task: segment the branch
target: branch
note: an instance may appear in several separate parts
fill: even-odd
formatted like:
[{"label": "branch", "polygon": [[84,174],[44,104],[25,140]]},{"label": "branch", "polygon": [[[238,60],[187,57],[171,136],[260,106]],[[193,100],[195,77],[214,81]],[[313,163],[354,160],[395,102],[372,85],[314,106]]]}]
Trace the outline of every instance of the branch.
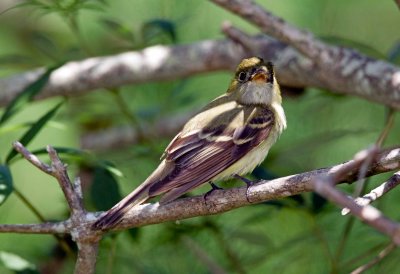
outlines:
[{"label": "branch", "polygon": [[0,224],[0,233],[15,233],[36,234],[60,234],[67,233],[69,230],[69,224],[68,220],[63,222],[48,223],[34,224]]},{"label": "branch", "polygon": [[30,152],[19,142],[15,142],[13,146],[21,155],[35,166],[44,172],[56,178],[63,192],[71,211],[71,215],[70,219],[64,222],[56,223],[50,223],[27,225],[0,225],[0,232],[35,233],[50,233],[54,234],[65,233],[69,233],[77,244],[78,248],[78,253],[77,262],[75,266],[75,274],[89,274],[94,273],[97,254],[98,244],[100,239],[99,235],[93,232],[89,226],[81,225],[89,222],[93,219],[91,214],[87,214],[83,206],[82,199],[82,192],[79,178],[72,183],[69,178],[66,167],[61,161],[56,151],[49,145],[47,149],[51,162],[51,166],[44,164],[34,155]]},{"label": "branch", "polygon": [[381,261],[394,250],[395,250],[397,246],[395,244],[391,243],[386,247],[372,260],[366,264],[359,267],[350,273],[353,274],[360,274],[369,269]]},{"label": "branch", "polygon": [[[251,55],[255,55],[274,62],[278,79],[281,85],[300,88],[307,87],[314,87],[329,89],[333,92],[359,96],[396,108],[400,106],[400,98],[398,90],[400,83],[400,69],[384,62],[375,60],[346,48],[339,48],[344,56],[336,58],[336,64],[345,62],[350,66],[343,66],[332,71],[332,67],[319,67],[315,60],[307,59],[296,50],[288,45],[269,37],[261,36],[249,36],[237,29],[225,25],[224,30],[233,40],[216,40],[204,41],[186,45],[172,46],[155,46],[146,48],[140,51],[127,52],[111,56],[90,58],[80,61],[69,62],[54,71],[51,75],[49,81],[36,99],[42,99],[55,96],[78,96],[97,89],[110,88],[153,81],[173,80],[212,71],[233,70],[240,60]],[[38,69],[6,78],[0,79],[0,106],[5,106],[28,85],[35,81],[44,73],[44,69]],[[235,31],[236,37],[229,35],[229,27],[231,32]],[[391,87],[389,82],[394,82]],[[361,63],[366,65],[356,65]]]},{"label": "branch", "polygon": [[[359,197],[354,200],[355,203],[361,206],[364,206],[369,204],[381,197],[388,192],[393,189],[398,185],[400,184],[400,172],[396,172],[391,178],[376,188],[372,190],[367,194],[362,197]],[[342,211],[342,215],[346,215],[350,212],[348,208],[344,208]]]},{"label": "branch", "polygon": [[[358,205],[354,200],[335,188],[335,186],[343,175],[348,173],[350,164],[339,167],[334,174],[315,177],[312,181],[313,188],[317,193],[340,206],[341,207],[346,208],[354,215],[377,230],[391,237],[392,241],[397,245],[400,245],[400,225],[384,216],[379,210],[369,205],[363,206]],[[358,167],[360,170],[365,169],[365,174],[367,174],[370,165],[374,161],[370,161],[377,156],[376,146],[356,154],[353,165]],[[364,164],[368,162],[370,163],[367,168]]]},{"label": "branch", "polygon": [[334,183],[330,177],[326,176],[324,177],[320,177],[313,180],[314,188],[317,193],[338,205],[342,207],[347,207],[353,215],[354,215],[377,230],[391,237],[393,242],[397,245],[400,245],[400,225],[392,221],[383,215],[380,211],[373,207],[369,205],[361,206],[355,203],[354,200],[335,188]]},{"label": "branch", "polygon": [[[136,226],[141,226],[175,220],[221,213],[250,204],[289,196],[312,190],[312,179],[318,177],[332,175],[343,167],[347,172],[341,177],[341,182],[352,182],[357,179],[359,163],[355,164],[356,159],[348,162],[330,167],[285,177],[270,181],[263,180],[249,187],[234,188],[226,190],[216,190],[205,199],[204,196],[191,197],[177,200],[165,205],[153,204],[146,204],[135,207],[128,213],[126,217],[114,230],[119,230]],[[43,171],[57,178],[64,193],[71,208],[71,218],[65,222],[28,225],[0,225],[0,232],[33,233],[69,233],[78,245],[78,259],[74,273],[94,273],[98,244],[104,232],[92,230],[92,224],[97,220],[92,214],[86,213],[81,202],[81,190],[79,180],[75,180],[74,184],[71,183],[66,173],[65,167],[61,162],[53,148],[48,147],[49,154],[52,161],[50,172],[46,167]],[[400,167],[400,148],[385,149],[378,153],[365,175],[370,176],[380,173],[395,170]],[[18,142],[13,145],[18,151],[22,151],[23,156],[29,161],[36,158]],[[39,163],[35,160],[33,164],[39,168],[43,167],[44,163]],[[99,216],[100,212],[95,214]]]},{"label": "branch", "polygon": [[[287,23],[281,18],[275,16],[250,0],[211,0],[211,1],[236,14],[260,28],[264,33],[292,46],[309,59],[307,62],[312,73],[317,75],[324,87],[331,90],[359,96],[374,101],[379,102],[398,109],[400,108],[400,72],[399,68],[387,62],[370,58],[354,50],[329,45],[314,37],[313,33],[303,30],[301,30]],[[389,96],[393,102],[388,102]]]},{"label": "branch", "polygon": [[[342,167],[353,166],[355,159],[344,163],[329,167],[289,176],[269,181],[262,180],[249,188],[245,187],[235,188],[224,190],[216,190],[208,196],[206,202],[203,196],[198,196],[180,199],[164,205],[154,204],[145,204],[132,208],[124,219],[114,230],[120,230],[133,227],[142,226],[176,220],[221,213],[252,204],[294,195],[313,190],[312,179],[322,176],[332,175]],[[366,176],[370,176],[381,173],[398,169],[400,166],[400,148],[394,148],[381,151],[374,160],[367,172]],[[341,179],[341,183],[352,183],[358,179],[358,168],[354,168],[346,173]]]},{"label": "branch", "polygon": [[[124,127],[112,128],[97,132],[91,133],[83,135],[81,139],[81,147],[85,149],[94,150],[108,150],[112,148],[121,148],[129,144],[130,145],[137,143],[139,140],[139,136],[136,130],[130,126]],[[194,113],[187,113],[171,117],[164,118],[158,121],[153,125],[147,125],[142,128],[141,137],[147,139],[155,138],[153,136],[169,136],[175,134]]]}]

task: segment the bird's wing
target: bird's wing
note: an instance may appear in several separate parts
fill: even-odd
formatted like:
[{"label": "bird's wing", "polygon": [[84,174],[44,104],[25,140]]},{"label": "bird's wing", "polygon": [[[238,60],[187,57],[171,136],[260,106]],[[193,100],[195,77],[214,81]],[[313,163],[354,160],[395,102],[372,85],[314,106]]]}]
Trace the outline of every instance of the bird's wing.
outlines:
[{"label": "bird's wing", "polygon": [[160,202],[168,202],[173,200],[203,183],[207,182],[240,159],[267,138],[274,124],[274,115],[272,111],[266,108],[263,108],[250,118],[243,126],[233,129],[225,125],[220,125],[212,129],[206,129],[183,136],[178,136],[171,143],[166,150],[165,161],[174,163],[174,168],[166,177],[150,186],[149,191],[149,196],[156,196],[165,193]]}]

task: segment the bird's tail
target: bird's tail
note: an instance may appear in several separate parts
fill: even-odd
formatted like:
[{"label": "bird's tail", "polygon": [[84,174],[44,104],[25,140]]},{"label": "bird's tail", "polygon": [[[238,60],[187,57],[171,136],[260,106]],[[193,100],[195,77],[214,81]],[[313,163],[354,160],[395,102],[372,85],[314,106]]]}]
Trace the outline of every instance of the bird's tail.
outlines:
[{"label": "bird's tail", "polygon": [[130,209],[136,205],[141,204],[149,198],[148,193],[149,186],[145,185],[140,186],[127,196],[105,213],[91,226],[95,229],[102,230],[109,229],[121,222],[124,216]]}]

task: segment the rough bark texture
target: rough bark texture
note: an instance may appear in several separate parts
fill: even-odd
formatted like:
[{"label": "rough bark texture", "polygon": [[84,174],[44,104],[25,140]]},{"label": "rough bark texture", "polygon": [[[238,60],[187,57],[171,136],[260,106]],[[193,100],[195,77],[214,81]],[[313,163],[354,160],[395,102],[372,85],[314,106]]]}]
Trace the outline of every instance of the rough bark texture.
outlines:
[{"label": "rough bark texture", "polygon": [[[400,105],[400,69],[386,62],[370,58],[350,49],[339,47],[330,47],[328,52],[320,57],[330,60],[334,59],[333,63],[327,61],[322,66],[319,60],[313,60],[305,57],[292,47],[267,36],[246,37],[246,45],[251,45],[251,49],[246,49],[234,42],[228,40],[212,41],[205,41],[192,44],[175,46],[158,46],[150,47],[138,52],[128,52],[106,57],[97,57],[79,61],[69,62],[57,69],[52,73],[49,81],[37,98],[41,99],[56,96],[77,96],[97,89],[117,87],[127,85],[147,82],[177,79],[208,72],[220,70],[232,70],[239,63],[242,58],[255,55],[274,62],[278,79],[281,84],[292,87],[317,87],[327,89],[333,92],[359,96],[375,102],[381,103],[398,109]],[[44,73],[44,69],[39,69],[5,78],[0,79],[0,106],[6,106],[18,93]]]}]

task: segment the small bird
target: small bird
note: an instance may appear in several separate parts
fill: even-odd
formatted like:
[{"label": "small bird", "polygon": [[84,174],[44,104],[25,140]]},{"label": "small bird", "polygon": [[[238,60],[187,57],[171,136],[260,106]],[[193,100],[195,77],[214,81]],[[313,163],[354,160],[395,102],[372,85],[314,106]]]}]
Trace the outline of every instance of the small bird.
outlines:
[{"label": "small bird", "polygon": [[250,172],[263,161],[271,147],[286,127],[286,120],[282,104],[280,89],[274,74],[272,62],[264,62],[263,58],[253,57],[241,61],[226,93],[212,101],[184,125],[182,129],[169,144],[161,158],[162,161],[155,171],[139,186],[132,192],[98,219],[92,226],[96,229],[110,229],[119,223],[127,212],[134,206],[140,204],[153,197],[161,195],[160,204],[167,203],[203,184],[208,182],[215,188],[213,182],[241,176]]}]

